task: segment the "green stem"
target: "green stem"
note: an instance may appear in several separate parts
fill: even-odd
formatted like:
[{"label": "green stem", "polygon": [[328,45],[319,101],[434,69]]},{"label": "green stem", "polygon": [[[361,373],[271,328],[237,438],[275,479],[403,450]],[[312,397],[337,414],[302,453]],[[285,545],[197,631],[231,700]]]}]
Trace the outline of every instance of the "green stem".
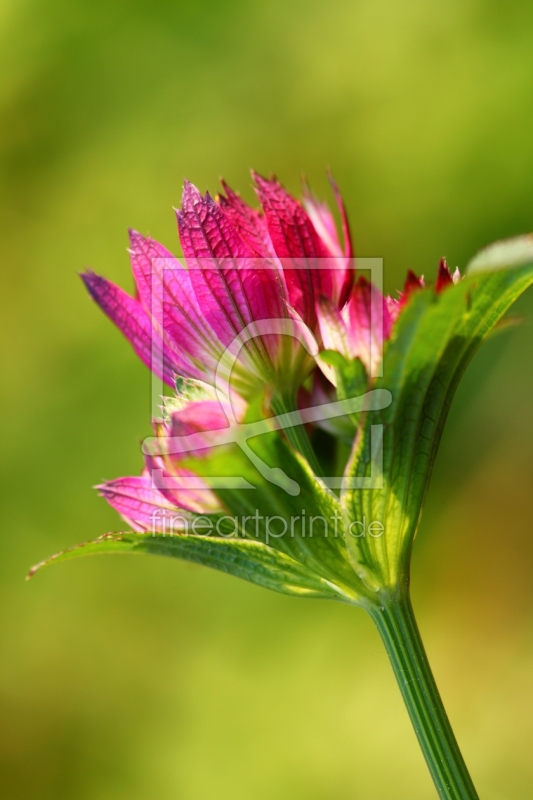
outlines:
[{"label": "green stem", "polygon": [[[303,424],[298,424],[284,428],[284,432],[290,442],[307,460],[311,468],[316,475],[323,474],[318,460]],[[272,399],[272,408],[276,414],[282,414],[290,412],[300,415],[295,398],[289,395],[284,395],[277,392]]]},{"label": "green stem", "polygon": [[450,724],[431,671],[415,619],[408,591],[387,595],[382,601],[382,605],[370,608],[370,614],[378,629],[385,646],[420,745],[441,800],[478,800],[478,796],[463,759]]}]

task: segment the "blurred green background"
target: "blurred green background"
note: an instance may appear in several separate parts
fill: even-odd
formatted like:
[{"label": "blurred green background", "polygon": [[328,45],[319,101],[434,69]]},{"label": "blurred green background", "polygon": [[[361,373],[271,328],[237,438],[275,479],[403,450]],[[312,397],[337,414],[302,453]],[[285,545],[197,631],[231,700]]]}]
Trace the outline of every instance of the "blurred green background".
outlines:
[{"label": "blurred green background", "polygon": [[[215,192],[220,174],[252,200],[248,168],[276,173],[292,191],[305,171],[317,193],[327,194],[325,168],[330,165],[347,201],[359,256],[384,256],[388,289],[398,287],[408,266],[431,277],[442,254],[459,267],[484,243],[533,229],[533,6],[527,2],[396,3],[391,0],[270,3],[149,0],[0,0],[0,98],[3,393],[0,712],[0,796],[6,800],[146,800],[245,800],[421,800],[435,796],[377,634],[363,612],[331,603],[288,599],[214,572],[168,560],[117,556],[60,565],[24,583],[27,567],[56,550],[121,526],[117,517],[90,487],[103,479],[137,472],[141,465],[139,440],[149,432],[149,374],[87,297],[75,273],[87,265],[130,288],[126,230],[130,225],[178,249],[172,205],[178,205],[183,177]],[[484,345],[465,375],[447,426],[413,562],[413,596],[432,665],[469,767],[483,800],[524,800],[533,794],[533,413],[533,325],[505,332]],[[533,294],[519,302],[519,312],[533,317]]]}]

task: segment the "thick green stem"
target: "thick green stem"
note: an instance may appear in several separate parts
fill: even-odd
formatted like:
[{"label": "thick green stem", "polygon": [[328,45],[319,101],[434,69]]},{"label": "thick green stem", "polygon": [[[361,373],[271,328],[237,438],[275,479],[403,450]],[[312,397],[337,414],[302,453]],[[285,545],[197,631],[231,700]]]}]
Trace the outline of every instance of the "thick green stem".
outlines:
[{"label": "thick green stem", "polygon": [[478,796],[463,759],[448,719],[430,668],[407,591],[388,595],[382,599],[382,605],[371,607],[370,612],[383,640],[420,745],[441,800],[478,800]]}]

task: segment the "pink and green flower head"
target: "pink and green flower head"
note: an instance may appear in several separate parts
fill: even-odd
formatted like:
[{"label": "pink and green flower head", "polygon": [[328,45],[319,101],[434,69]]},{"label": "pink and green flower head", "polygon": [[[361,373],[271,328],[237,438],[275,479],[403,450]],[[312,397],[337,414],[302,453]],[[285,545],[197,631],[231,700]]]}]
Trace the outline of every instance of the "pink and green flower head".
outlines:
[{"label": "pink and green flower head", "polygon": [[[252,400],[259,394],[263,411],[270,402],[276,412],[275,394],[289,394],[311,425],[286,426],[285,434],[318,475],[321,455],[314,453],[306,434],[317,425],[330,432],[353,436],[356,428],[348,418],[321,419],[322,412],[343,396],[342,364],[360,363],[364,379],[356,387],[362,391],[372,386],[385,346],[413,294],[424,289],[424,281],[410,270],[398,299],[386,297],[362,274],[356,275],[353,247],[346,212],[336,185],[332,182],[342,225],[343,245],[332,212],[305,187],[303,204],[287,193],[278,181],[254,175],[261,209],[249,207],[226,183],[216,199],[201,194],[191,183],[185,183],[181,208],[176,212],[184,265],[156,241],[130,231],[130,254],[135,283],[135,297],[91,272],[82,276],[92,296],[127,337],[142,360],[179,393],[172,405],[167,397],[164,419],[156,424],[156,440],[146,452],[143,476],[114,480],[99,486],[101,493],[137,532],[164,526],[170,514],[223,512],[224,504],[200,474],[206,458],[220,445],[220,432],[233,425],[239,428],[256,405]],[[438,294],[454,281],[443,259],[439,265],[434,291]],[[241,439],[241,448],[257,467],[261,462]],[[344,361],[329,363],[328,353],[338,354]],[[309,418],[310,405],[320,408],[319,414]],[[151,518],[155,509],[158,515],[156,525]]]}]

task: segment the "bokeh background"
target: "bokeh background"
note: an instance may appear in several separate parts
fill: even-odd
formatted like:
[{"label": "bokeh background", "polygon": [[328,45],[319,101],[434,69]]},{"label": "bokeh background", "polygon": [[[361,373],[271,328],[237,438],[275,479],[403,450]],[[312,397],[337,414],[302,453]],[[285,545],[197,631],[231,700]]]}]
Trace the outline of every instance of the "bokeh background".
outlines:
[{"label": "bokeh background", "polygon": [[[442,254],[454,268],[491,240],[533,230],[533,5],[527,2],[347,0],[281,2],[146,0],[0,0],[0,96],[3,400],[0,667],[0,796],[6,800],[170,800],[271,800],[422,800],[435,795],[377,634],[363,612],[331,603],[288,599],[217,573],[166,559],[114,556],[60,565],[25,583],[26,568],[52,552],[121,525],[90,486],[141,469],[139,440],[149,432],[149,374],[85,295],[76,273],[88,265],[130,288],[126,230],[130,225],[178,250],[174,214],[184,177],[215,192],[220,174],[252,200],[248,168],[275,173],[295,192],[304,171],[319,194],[328,195],[325,167],[331,166],[347,201],[359,256],[384,256],[388,289],[398,287],[408,266],[431,277]],[[446,429],[414,557],[413,596],[432,665],[471,772],[484,800],[524,800],[533,794],[533,413],[533,325],[527,324],[490,339],[475,358],[461,385]],[[533,318],[533,294],[520,300],[517,311]]]}]

